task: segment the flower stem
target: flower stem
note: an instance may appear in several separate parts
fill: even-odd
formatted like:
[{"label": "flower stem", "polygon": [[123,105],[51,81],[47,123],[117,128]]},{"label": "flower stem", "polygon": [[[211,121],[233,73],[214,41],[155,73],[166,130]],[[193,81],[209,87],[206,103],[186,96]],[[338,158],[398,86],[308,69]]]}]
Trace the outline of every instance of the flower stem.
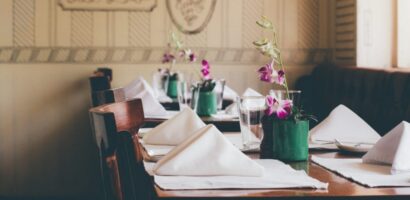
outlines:
[{"label": "flower stem", "polygon": [[[287,98],[290,99],[289,91],[287,81],[287,74],[285,73],[285,69],[284,69],[281,53],[281,51],[279,51],[278,54],[278,58],[279,62],[278,64],[281,69],[284,73],[284,83],[283,85],[286,91]],[[273,30],[274,45],[277,49],[278,47],[278,41],[276,32]]]}]

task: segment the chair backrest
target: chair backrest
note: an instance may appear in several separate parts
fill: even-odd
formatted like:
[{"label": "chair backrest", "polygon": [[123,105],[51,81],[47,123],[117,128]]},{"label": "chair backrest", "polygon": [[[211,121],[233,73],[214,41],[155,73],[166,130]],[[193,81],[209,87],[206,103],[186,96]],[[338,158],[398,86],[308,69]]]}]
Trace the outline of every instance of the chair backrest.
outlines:
[{"label": "chair backrest", "polygon": [[100,74],[105,77],[107,77],[109,81],[112,81],[113,77],[113,72],[111,68],[105,67],[100,67],[93,73],[96,74]]},{"label": "chair backrest", "polygon": [[100,157],[100,167],[105,199],[121,199],[125,200],[132,199],[146,199],[151,197],[152,193],[152,184],[150,184],[150,177],[145,171],[142,161],[143,160],[138,141],[137,133],[139,129],[143,124],[144,118],[142,103],[140,99],[134,99],[129,101],[113,103],[97,107],[90,109],[90,114],[96,146],[98,149]]},{"label": "chair backrest", "polygon": [[93,107],[100,106],[106,104],[117,102],[119,102],[126,101],[127,99],[125,95],[125,92],[123,88],[116,88],[114,89],[110,89],[97,91],[93,91],[91,96],[92,98],[92,103]]},{"label": "chair backrest", "polygon": [[91,76],[89,77],[90,87],[92,92],[95,91],[99,91],[104,90],[111,89],[111,85],[110,81],[107,77],[103,76]]}]

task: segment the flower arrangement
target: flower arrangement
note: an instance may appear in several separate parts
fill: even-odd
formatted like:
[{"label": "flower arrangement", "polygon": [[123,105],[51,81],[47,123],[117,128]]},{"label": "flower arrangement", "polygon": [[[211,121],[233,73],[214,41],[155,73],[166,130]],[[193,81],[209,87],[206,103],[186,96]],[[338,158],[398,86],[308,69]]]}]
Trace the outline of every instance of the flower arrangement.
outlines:
[{"label": "flower arrangement", "polygon": [[215,80],[212,79],[210,73],[210,65],[208,61],[206,60],[202,60],[201,65],[201,71],[200,69],[201,74],[200,76],[202,80],[202,81],[200,84],[200,92],[212,92],[216,85]]},{"label": "flower arrangement", "polygon": [[286,99],[278,99],[269,95],[266,98],[266,106],[265,115],[274,117],[274,119],[285,120],[293,118],[295,120],[314,119],[314,117],[310,115],[305,114],[301,109],[296,107],[293,102],[290,98],[286,75],[281,53],[278,43],[278,35],[274,26],[273,23],[264,16],[262,16],[260,20],[256,21],[257,25],[266,31],[273,35],[271,38],[263,38],[259,40],[253,42],[254,46],[265,56],[269,57],[271,61],[263,66],[258,70],[259,75],[259,79],[264,82],[271,83],[278,85],[284,88],[286,92]]},{"label": "flower arrangement", "polygon": [[183,42],[175,32],[171,32],[171,43],[168,44],[168,51],[163,55],[162,62],[163,64],[167,63],[171,63],[169,67],[165,69],[159,69],[160,74],[168,75],[163,77],[169,77],[169,80],[177,80],[178,78],[178,74],[172,71],[177,61],[187,62],[192,63],[196,62],[197,57],[196,56],[192,51],[191,49],[187,48],[183,48]]}]

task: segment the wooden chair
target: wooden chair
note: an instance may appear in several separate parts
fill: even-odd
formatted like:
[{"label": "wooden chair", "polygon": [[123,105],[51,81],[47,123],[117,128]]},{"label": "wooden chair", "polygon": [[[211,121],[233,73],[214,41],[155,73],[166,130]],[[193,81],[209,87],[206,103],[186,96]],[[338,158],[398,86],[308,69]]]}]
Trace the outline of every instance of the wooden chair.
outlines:
[{"label": "wooden chair", "polygon": [[139,129],[143,124],[144,118],[142,103],[140,99],[135,99],[129,101],[114,103],[101,106],[90,109],[90,116],[93,128],[93,132],[97,148],[98,148],[100,159],[100,167],[105,199],[119,199],[123,200],[146,199],[151,199],[153,194],[153,189],[150,176],[146,172],[143,164],[143,160],[138,141],[137,133]]},{"label": "wooden chair", "polygon": [[105,67],[100,67],[93,73],[96,74],[98,76],[100,75],[106,77],[107,77],[107,79],[111,82],[113,78],[113,73],[111,68]]},{"label": "wooden chair", "polygon": [[125,95],[125,92],[123,88],[116,88],[114,89],[110,89],[97,91],[93,91],[91,97],[92,95],[92,105],[93,107],[100,106],[106,104],[117,102],[119,102],[126,101],[127,99]]}]

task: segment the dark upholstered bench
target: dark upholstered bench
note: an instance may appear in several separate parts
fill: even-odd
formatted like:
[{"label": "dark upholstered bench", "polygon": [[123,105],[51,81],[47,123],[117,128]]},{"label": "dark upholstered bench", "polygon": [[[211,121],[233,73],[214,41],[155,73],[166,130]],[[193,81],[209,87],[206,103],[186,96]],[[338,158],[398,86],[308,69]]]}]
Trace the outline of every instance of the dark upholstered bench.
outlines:
[{"label": "dark upholstered bench", "polygon": [[338,104],[344,104],[356,113],[375,129],[379,134],[383,135],[397,124],[403,120],[410,121],[410,72],[387,70],[368,69],[353,67],[340,67],[332,65],[320,65],[314,69],[311,75],[301,77],[296,84],[296,88],[302,91],[302,104],[305,110],[315,115],[321,122]]}]

